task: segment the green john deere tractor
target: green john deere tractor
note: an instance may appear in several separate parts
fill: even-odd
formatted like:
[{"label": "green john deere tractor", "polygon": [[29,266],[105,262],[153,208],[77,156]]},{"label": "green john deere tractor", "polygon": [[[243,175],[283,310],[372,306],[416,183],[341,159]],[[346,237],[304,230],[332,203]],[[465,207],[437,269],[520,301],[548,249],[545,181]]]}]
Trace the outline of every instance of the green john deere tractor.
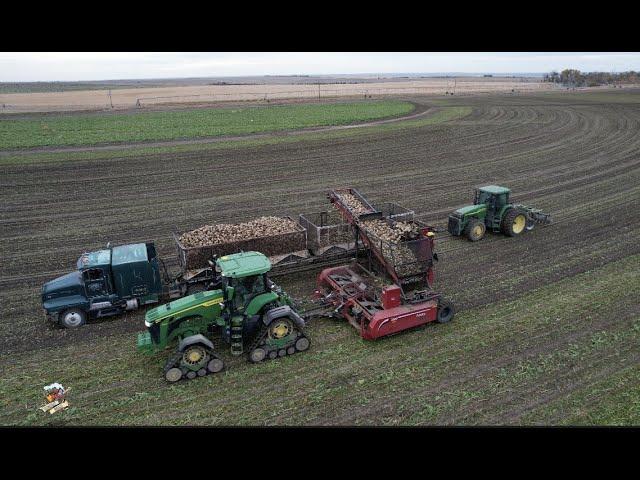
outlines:
[{"label": "green john deere tractor", "polygon": [[223,340],[230,345],[231,354],[238,356],[246,352],[248,360],[255,363],[297,353],[309,349],[310,342],[304,331],[305,324],[303,319],[292,307],[292,300],[266,276],[272,267],[268,258],[259,252],[243,252],[218,258],[215,263],[216,271],[222,282],[222,289],[199,292],[147,311],[145,318],[146,331],[138,335],[138,350],[151,352],[161,350],[177,341],[177,349],[164,366],[164,376],[167,381],[174,382],[184,378],[190,379],[221,371],[224,367],[223,361],[215,352],[210,336],[218,329]]},{"label": "green john deere tractor", "polygon": [[494,232],[500,232],[509,236],[514,236],[533,229],[536,224],[547,224],[551,222],[550,215],[545,213],[538,209],[519,204],[509,204],[510,189],[498,186],[490,185],[475,189],[474,204],[463,207],[450,214],[448,218],[448,230],[450,234],[455,236],[464,235],[471,241],[477,241],[483,238],[487,230]]}]

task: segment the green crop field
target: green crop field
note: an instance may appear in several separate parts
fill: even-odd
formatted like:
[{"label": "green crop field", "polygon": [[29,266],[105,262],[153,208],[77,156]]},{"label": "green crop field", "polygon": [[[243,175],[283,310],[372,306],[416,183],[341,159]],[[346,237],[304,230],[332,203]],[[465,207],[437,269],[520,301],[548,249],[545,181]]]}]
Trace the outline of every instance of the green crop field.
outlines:
[{"label": "green crop field", "polygon": [[159,112],[76,115],[51,115],[22,119],[0,119],[0,149],[8,149],[49,146],[88,145],[107,143],[171,140],[245,134],[306,128],[311,127],[348,124],[407,114],[415,108],[411,102],[388,100],[382,101],[327,104],[310,104],[204,109]]},{"label": "green crop field", "polygon": [[[0,149],[0,176],[3,195],[0,217],[0,425],[640,425],[640,135],[640,90],[615,92],[459,96],[443,99],[413,96],[414,115],[381,124],[192,141],[22,150]],[[437,227],[435,288],[454,304],[457,316],[448,324],[433,324],[374,341],[364,341],[347,321],[326,317],[310,320],[306,332],[311,340],[309,351],[257,364],[232,355],[218,334],[211,337],[226,367],[221,373],[167,385],[161,371],[173,348],[150,355],[136,351],[136,335],[144,329],[144,307],[117,317],[95,319],[79,329],[58,329],[45,320],[40,296],[43,283],[73,270],[81,253],[117,244],[153,241],[172,275],[180,271],[172,232],[185,232],[204,225],[239,222],[265,215],[286,215],[333,210],[326,191],[353,185],[375,205],[393,201],[414,211],[416,219]],[[499,184],[512,189],[512,200],[551,213],[552,223],[514,238],[491,233],[478,243],[445,234],[449,212],[473,201],[473,186]],[[317,285],[317,270],[273,278],[294,298],[308,307]],[[70,408],[53,416],[40,411],[44,386],[54,381],[69,387]]]}]

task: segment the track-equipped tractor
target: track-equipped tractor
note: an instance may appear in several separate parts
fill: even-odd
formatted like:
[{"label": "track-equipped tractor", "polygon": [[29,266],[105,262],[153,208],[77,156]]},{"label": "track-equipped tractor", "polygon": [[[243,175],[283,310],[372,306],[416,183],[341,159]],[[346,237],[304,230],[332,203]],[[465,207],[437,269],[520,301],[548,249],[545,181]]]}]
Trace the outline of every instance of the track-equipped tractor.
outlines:
[{"label": "track-equipped tractor", "polygon": [[537,223],[545,225],[551,223],[550,215],[539,210],[525,205],[509,203],[510,189],[500,186],[490,185],[475,189],[474,201],[473,205],[462,207],[448,216],[448,231],[451,235],[458,236],[463,235],[473,242],[481,240],[484,236],[487,230],[496,233],[501,232],[508,236],[515,236],[533,229]]},{"label": "track-equipped tractor", "polygon": [[145,321],[147,331],[139,334],[137,343],[140,350],[152,352],[164,349],[177,341],[177,349],[164,366],[164,376],[167,381],[174,382],[184,378],[190,379],[221,371],[224,367],[223,360],[215,353],[211,335],[218,330],[224,341],[230,345],[231,354],[237,356],[246,353],[248,360],[254,363],[294,354],[309,349],[310,341],[304,332],[305,322],[293,307],[293,302],[283,290],[267,277],[272,265],[266,256],[257,252],[250,251],[219,257],[212,263],[221,283],[221,288],[197,293],[155,308],[146,312]]}]

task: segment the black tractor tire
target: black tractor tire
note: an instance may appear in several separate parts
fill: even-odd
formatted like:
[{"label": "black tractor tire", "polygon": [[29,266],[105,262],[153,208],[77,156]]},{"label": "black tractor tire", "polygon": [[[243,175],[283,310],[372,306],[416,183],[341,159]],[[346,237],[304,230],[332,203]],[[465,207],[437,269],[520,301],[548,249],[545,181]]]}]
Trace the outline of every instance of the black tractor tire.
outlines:
[{"label": "black tractor tire", "polygon": [[62,312],[59,317],[59,322],[62,327],[67,328],[77,328],[85,324],[87,316],[85,312],[80,309],[76,308],[71,308]]},{"label": "black tractor tire", "polygon": [[468,221],[467,225],[464,230],[464,234],[470,241],[475,242],[481,240],[484,236],[486,232],[486,228],[485,223],[478,219],[473,218]]},{"label": "black tractor tire", "polygon": [[501,228],[502,231],[505,235],[513,237],[518,235],[524,232],[527,220],[526,214],[520,210],[514,208],[510,208],[505,214],[502,221]]},{"label": "black tractor tire", "polygon": [[453,319],[455,312],[452,304],[445,300],[439,302],[436,319],[437,323],[447,323]]}]

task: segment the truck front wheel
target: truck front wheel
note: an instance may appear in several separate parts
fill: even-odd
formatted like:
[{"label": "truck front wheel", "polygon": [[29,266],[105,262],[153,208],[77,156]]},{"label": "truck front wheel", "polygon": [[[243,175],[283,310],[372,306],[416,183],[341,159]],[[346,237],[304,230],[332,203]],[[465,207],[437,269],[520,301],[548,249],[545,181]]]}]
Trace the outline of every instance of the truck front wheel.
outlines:
[{"label": "truck front wheel", "polygon": [[86,313],[78,308],[72,308],[66,310],[60,314],[60,324],[65,328],[76,328],[81,326],[86,323]]}]

